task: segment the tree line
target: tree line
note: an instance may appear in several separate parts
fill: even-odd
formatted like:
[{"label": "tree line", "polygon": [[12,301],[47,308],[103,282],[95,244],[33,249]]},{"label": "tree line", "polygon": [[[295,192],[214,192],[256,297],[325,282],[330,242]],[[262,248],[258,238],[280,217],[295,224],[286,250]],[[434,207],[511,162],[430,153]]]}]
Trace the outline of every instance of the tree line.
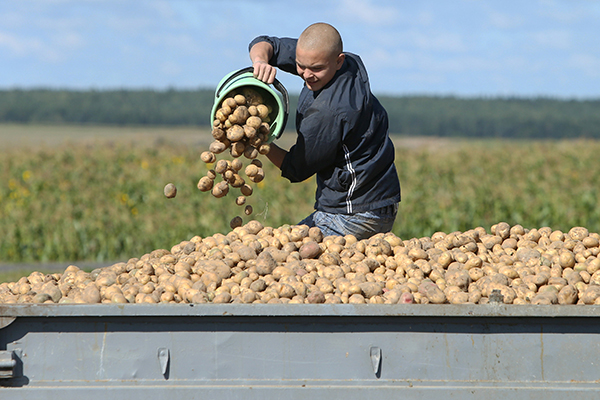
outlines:
[{"label": "tree line", "polygon": [[[600,138],[600,99],[588,100],[560,99],[540,97],[530,98],[507,97],[467,98],[448,96],[379,96],[380,101],[389,113],[390,133],[417,136],[496,138]],[[214,91],[210,89],[182,90],[104,90],[10,89],[0,91],[0,123],[51,123],[121,125],[171,125],[210,126],[210,114],[214,100]],[[291,115],[288,121],[288,128],[293,129],[297,94],[290,96]]]}]

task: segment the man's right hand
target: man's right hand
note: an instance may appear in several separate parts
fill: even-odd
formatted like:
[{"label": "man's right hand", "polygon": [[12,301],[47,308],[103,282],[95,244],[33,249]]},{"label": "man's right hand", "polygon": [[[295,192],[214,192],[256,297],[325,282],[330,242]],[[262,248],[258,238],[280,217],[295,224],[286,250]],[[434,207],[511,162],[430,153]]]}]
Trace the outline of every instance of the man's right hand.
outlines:
[{"label": "man's right hand", "polygon": [[263,61],[257,61],[253,63],[254,71],[254,76],[258,79],[268,84],[272,84],[274,82],[277,70],[276,68],[267,63]]},{"label": "man's right hand", "polygon": [[273,48],[270,43],[262,41],[255,44],[250,50],[250,58],[253,64],[254,72],[254,76],[258,79],[268,84],[272,84],[274,82],[276,74],[276,68],[270,65],[268,62],[273,55]]}]

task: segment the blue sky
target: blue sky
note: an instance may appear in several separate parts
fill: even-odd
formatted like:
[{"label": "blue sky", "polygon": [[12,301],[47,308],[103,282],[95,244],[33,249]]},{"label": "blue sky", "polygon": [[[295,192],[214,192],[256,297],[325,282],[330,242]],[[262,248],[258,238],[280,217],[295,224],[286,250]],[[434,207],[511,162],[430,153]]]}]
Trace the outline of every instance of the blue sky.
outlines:
[{"label": "blue sky", "polygon": [[[248,66],[247,43],[259,34],[297,37],[308,24],[321,21],[332,23],[343,35],[345,50],[361,55],[370,74],[372,89],[377,94],[405,95],[410,94],[476,96],[543,96],[567,98],[600,98],[600,1],[592,0],[316,0],[295,1],[273,0],[241,1],[236,0],[0,0],[0,89],[41,87],[83,89],[146,88],[213,88],[227,72]],[[278,77],[291,92],[298,92],[303,82],[298,78],[280,73]]]}]

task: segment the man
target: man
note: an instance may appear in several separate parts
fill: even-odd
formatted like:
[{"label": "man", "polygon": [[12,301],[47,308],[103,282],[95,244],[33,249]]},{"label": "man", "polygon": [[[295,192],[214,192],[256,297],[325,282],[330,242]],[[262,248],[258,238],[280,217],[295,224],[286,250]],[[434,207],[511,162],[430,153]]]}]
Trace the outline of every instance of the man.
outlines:
[{"label": "man", "polygon": [[388,120],[386,111],[371,92],[367,72],[359,56],[343,52],[342,40],[336,28],[324,23],[310,25],[297,39],[262,36],[256,38],[248,45],[255,77],[266,83],[273,83],[277,68],[299,76],[306,82],[300,94],[296,118],[297,142],[287,151],[273,144],[267,158],[282,170],[282,176],[293,182],[304,181],[316,173],[317,183],[315,212],[299,223],[319,227],[325,236],[351,234],[360,239],[367,238],[377,233],[390,231],[394,222],[400,197],[400,187],[394,163],[395,150],[388,134]]}]

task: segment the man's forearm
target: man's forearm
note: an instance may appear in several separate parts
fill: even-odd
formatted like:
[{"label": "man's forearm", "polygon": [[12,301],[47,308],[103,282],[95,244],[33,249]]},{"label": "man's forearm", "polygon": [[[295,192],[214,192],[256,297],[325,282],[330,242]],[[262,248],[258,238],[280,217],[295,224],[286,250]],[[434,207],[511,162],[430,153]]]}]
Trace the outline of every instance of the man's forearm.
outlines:
[{"label": "man's forearm", "polygon": [[271,44],[267,42],[257,42],[250,50],[250,58],[253,64],[257,62],[261,62],[268,63],[273,55],[273,48]]},{"label": "man's forearm", "polygon": [[271,143],[269,153],[267,154],[267,158],[276,166],[280,169],[283,161],[287,153],[287,151],[281,148],[275,144]]},{"label": "man's forearm", "polygon": [[254,76],[258,79],[268,84],[272,84],[274,82],[276,74],[276,69],[268,63],[273,55],[273,46],[267,42],[257,42],[250,50],[250,57],[254,70]]}]

